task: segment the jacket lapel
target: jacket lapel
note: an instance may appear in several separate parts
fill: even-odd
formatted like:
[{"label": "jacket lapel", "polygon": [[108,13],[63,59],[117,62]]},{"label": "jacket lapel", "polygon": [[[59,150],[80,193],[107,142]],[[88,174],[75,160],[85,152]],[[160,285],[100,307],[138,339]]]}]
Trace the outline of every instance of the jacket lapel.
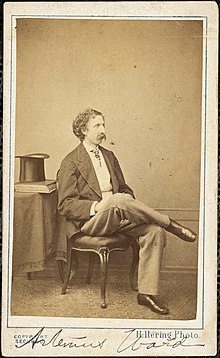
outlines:
[{"label": "jacket lapel", "polygon": [[78,169],[83,177],[87,182],[89,186],[95,193],[101,197],[102,197],[101,192],[101,191],[96,175],[95,171],[90,158],[87,152],[82,143],[78,146],[78,164],[77,162]]}]

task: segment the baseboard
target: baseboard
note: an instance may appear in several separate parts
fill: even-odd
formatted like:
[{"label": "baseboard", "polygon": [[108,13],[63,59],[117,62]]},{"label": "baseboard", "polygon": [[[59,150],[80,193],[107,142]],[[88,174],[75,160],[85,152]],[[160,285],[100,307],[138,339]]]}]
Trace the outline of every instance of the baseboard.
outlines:
[{"label": "baseboard", "polygon": [[175,273],[182,272],[190,272],[194,273],[193,272],[197,273],[197,267],[193,266],[178,266],[180,267],[174,266],[167,266],[160,271],[162,272],[177,272]]},{"label": "baseboard", "polygon": [[[167,267],[162,269],[161,272],[162,275],[171,274],[197,274],[197,268],[195,267],[175,267],[169,266]],[[32,279],[37,278],[35,279],[42,278],[59,278],[59,273],[58,269],[55,265],[54,267],[50,267],[42,271],[33,272],[31,273],[31,277]],[[119,273],[128,274],[129,276],[130,266],[128,265],[109,265],[109,274],[114,273],[116,273],[121,274]],[[83,278],[87,276],[88,265],[81,265],[78,269],[76,273],[76,277],[81,277]],[[94,276],[99,276],[100,268],[99,269],[99,264],[95,264],[94,267]],[[16,274],[15,277],[27,277],[27,273],[19,273],[21,274]]]}]

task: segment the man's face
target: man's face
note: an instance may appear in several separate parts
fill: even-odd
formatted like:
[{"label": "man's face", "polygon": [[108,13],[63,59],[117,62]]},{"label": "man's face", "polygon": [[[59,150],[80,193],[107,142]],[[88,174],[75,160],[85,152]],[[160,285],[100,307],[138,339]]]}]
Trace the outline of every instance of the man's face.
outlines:
[{"label": "man's face", "polygon": [[102,143],[102,140],[106,138],[105,133],[105,123],[103,118],[101,115],[97,115],[94,117],[89,119],[88,123],[87,124],[87,129],[83,131],[82,131],[85,136],[84,140],[89,144],[94,147],[97,145]]}]

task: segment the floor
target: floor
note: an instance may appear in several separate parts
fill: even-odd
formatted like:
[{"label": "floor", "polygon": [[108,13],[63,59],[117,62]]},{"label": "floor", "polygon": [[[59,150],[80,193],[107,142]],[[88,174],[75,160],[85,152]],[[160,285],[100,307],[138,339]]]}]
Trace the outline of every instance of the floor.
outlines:
[{"label": "floor", "polygon": [[61,281],[58,275],[54,277],[34,277],[29,281],[26,276],[15,276],[13,279],[11,301],[11,316],[36,316],[59,317],[100,318],[152,319],[181,320],[191,320],[196,318],[197,286],[196,274],[191,272],[162,273],[161,277],[160,294],[158,298],[161,303],[170,309],[170,314],[166,316],[160,316],[150,310],[146,307],[138,305],[136,297],[137,293],[130,288],[127,271],[121,272],[113,271],[109,271],[107,291],[107,308],[103,310],[100,306],[100,297],[99,274],[95,271],[90,286],[85,283],[84,273],[79,274],[72,279],[68,289],[66,295],[61,295]]}]

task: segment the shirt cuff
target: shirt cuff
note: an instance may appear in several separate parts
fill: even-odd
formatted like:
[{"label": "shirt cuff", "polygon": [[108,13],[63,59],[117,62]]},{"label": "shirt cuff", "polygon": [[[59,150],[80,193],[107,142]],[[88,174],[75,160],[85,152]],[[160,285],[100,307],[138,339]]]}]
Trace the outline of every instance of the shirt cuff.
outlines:
[{"label": "shirt cuff", "polygon": [[94,216],[96,212],[95,211],[95,207],[98,202],[99,201],[94,201],[90,209],[90,216]]}]

